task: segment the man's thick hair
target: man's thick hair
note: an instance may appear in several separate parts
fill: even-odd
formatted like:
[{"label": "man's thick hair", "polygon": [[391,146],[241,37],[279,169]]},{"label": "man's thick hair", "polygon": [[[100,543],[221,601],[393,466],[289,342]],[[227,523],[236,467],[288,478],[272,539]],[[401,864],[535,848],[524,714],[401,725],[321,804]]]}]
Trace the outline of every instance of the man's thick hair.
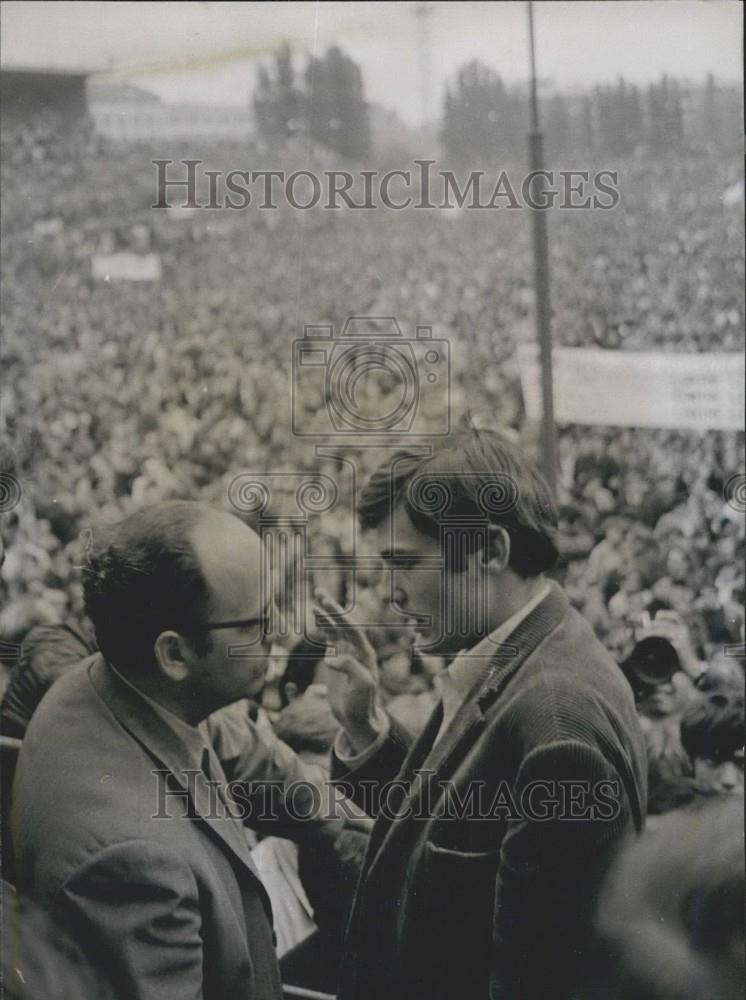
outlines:
[{"label": "man's thick hair", "polygon": [[[186,631],[207,621],[209,616],[209,591],[190,538],[198,522],[209,512],[209,508],[191,501],[166,501],[135,512],[107,531],[99,542],[94,535],[94,547],[83,570],[85,609],[94,627],[98,645],[105,658],[125,671],[136,672],[149,669],[154,662],[153,643],[161,632],[170,628]],[[191,641],[196,651],[203,655],[209,647],[209,636],[195,636]]]},{"label": "man's thick hair", "polygon": [[[400,499],[414,526],[424,534],[439,540],[443,526],[449,522],[468,525],[488,522],[506,529],[511,541],[509,565],[521,578],[534,577],[554,566],[558,557],[557,536],[558,514],[546,481],[515,445],[496,432],[473,429],[459,434],[455,439],[435,449],[430,458],[411,451],[402,451],[375,472],[362,492],[358,506],[358,515],[363,529],[375,528],[388,516]],[[470,535],[467,529],[468,548],[473,552],[483,534],[477,529]]]}]

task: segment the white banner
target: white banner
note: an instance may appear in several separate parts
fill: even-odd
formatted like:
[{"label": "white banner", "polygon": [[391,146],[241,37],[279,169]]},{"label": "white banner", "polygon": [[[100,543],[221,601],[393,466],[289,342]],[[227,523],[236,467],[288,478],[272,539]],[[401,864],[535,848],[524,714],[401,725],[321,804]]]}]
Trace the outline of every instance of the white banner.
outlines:
[{"label": "white banner", "polygon": [[[609,426],[739,430],[744,428],[744,356],[737,353],[716,354],[647,352],[560,347],[553,350],[555,418],[558,424],[572,423]],[[529,419],[540,420],[542,414],[540,366],[538,360],[538,346],[524,343],[518,350],[523,397]]]},{"label": "white banner", "polygon": [[159,279],[161,275],[161,264],[159,255],[154,253],[144,254],[137,254],[129,252],[107,254],[95,254],[92,259],[92,273],[94,278],[107,281],[112,280],[145,281],[151,282]]}]

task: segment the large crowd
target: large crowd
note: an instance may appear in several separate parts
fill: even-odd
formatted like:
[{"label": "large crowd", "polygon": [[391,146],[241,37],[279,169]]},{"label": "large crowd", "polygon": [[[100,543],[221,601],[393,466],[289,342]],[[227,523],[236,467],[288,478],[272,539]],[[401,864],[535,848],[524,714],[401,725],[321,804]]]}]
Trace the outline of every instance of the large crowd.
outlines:
[{"label": "large crowd", "polygon": [[[415,636],[387,607],[388,579],[372,559],[353,570],[351,557],[367,550],[366,536],[355,537],[350,462],[360,482],[386,449],[329,433],[329,399],[293,371],[293,344],[307,324],[330,324],[338,334],[349,316],[395,317],[407,338],[422,324],[450,345],[451,424],[495,428],[537,455],[539,430],[526,416],[516,348],[533,337],[534,297],[530,225],[526,212],[260,210],[174,212],[150,209],[155,192],[154,158],[204,157],[206,168],[326,168],[329,159],[297,148],[272,157],[260,148],[107,144],[88,125],[63,129],[42,115],[35,122],[4,126],[2,137],[3,386],[0,407],[0,679],[2,735],[22,737],[29,715],[53,680],[96,646],[83,612],[81,569],[99,527],[149,503],[176,498],[206,500],[260,526],[252,478],[271,482],[268,513],[282,529],[308,530],[307,545],[288,548],[279,610],[296,627],[278,635],[261,707],[249,710],[308,762],[324,767],[338,727],[327,701],[322,636],[298,640],[311,623],[304,600],[314,584],[378,625],[368,630],[381,666],[380,693],[390,715],[413,731],[421,730],[439,696],[443,659],[412,648]],[[569,596],[622,667],[632,687],[647,744],[650,837],[624,857],[601,902],[598,928],[618,957],[615,983],[598,993],[606,1000],[618,996],[715,996],[717,991],[685,963],[687,949],[667,948],[677,965],[635,954],[648,923],[652,943],[690,906],[689,883],[702,898],[702,923],[728,974],[737,966],[730,924],[703,909],[738,883],[739,850],[732,793],[743,791],[744,569],[743,436],[737,432],[559,426],[560,579]],[[620,204],[614,211],[550,211],[553,334],[556,344],[618,350],[732,352],[744,349],[743,211],[737,195],[741,166],[737,151],[702,149],[658,160],[638,153],[605,168],[619,169]],[[315,924],[331,935],[333,957],[325,962],[334,973],[351,893],[324,881],[323,868],[288,841],[267,838],[254,845],[256,863],[274,901],[277,949],[288,954]],[[137,281],[95,276],[93,258],[122,251],[159,256],[161,277]],[[368,415],[392,411],[400,385],[386,373],[358,383],[354,402]],[[679,810],[720,798],[708,824],[688,824]],[[442,403],[422,385],[423,422],[443,420]],[[300,517],[298,482],[314,483]],[[664,964],[669,983],[644,993]],[[339,483],[336,500],[325,506],[329,482]],[[391,434],[390,449],[410,442],[406,435]]]},{"label": "large crowd", "polygon": [[[242,471],[342,475],[344,454],[363,476],[380,455],[361,446],[335,453],[323,395],[294,391],[291,344],[306,324],[327,323],[339,331],[348,315],[395,316],[407,337],[422,323],[451,344],[451,420],[497,427],[535,450],[538,429],[525,418],[515,347],[532,336],[534,301],[530,229],[524,212],[351,212],[274,210],[169,212],[149,208],[156,190],[152,158],[201,154],[193,149],[108,145],[87,126],[61,132],[43,117],[35,125],[3,129],[3,392],[0,431],[12,450],[23,499],[5,518],[7,557],[1,575],[0,627],[5,643],[20,643],[33,625],[81,621],[79,569],[96,527],[146,503],[173,497],[201,498],[225,506],[232,478]],[[743,502],[732,478],[742,473],[742,436],[732,432],[559,427],[562,576],[572,600],[622,663],[660,611],[679,616],[695,660],[742,679],[742,661],[733,652],[743,640]],[[624,350],[735,351],[743,349],[743,207],[722,195],[739,180],[738,156],[701,150],[659,161],[637,155],[618,165],[621,202],[615,210],[550,212],[553,332],[556,344]],[[409,656],[402,634],[380,630],[389,692],[415,726],[437,687],[438,664]],[[351,499],[341,491],[335,511],[310,518],[314,550],[341,558],[316,575],[340,600],[351,594]],[[159,254],[163,272],[157,282],[104,280],[92,277],[91,256],[124,250]],[[227,146],[205,151],[210,166],[256,167],[261,150]],[[383,413],[398,387],[383,380],[367,382],[367,405]],[[376,573],[356,580],[356,601],[376,608]],[[318,438],[293,433],[293,405],[307,432],[319,429]],[[294,166],[322,165],[296,150]],[[319,459],[316,444],[333,448]]]}]

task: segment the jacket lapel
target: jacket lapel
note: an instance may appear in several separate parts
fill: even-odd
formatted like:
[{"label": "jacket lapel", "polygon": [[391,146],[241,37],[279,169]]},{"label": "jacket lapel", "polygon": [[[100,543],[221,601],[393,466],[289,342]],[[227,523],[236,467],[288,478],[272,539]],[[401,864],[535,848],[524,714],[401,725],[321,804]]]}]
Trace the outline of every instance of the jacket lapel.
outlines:
[{"label": "jacket lapel", "polygon": [[389,825],[371,859],[370,870],[384,849],[413,815],[418,815],[417,807],[426,795],[431,809],[441,796],[438,784],[452,774],[457,763],[485,725],[485,713],[495,702],[524,661],[560,623],[566,614],[569,603],[567,597],[558,585],[552,581],[550,592],[532,612],[527,616],[495,651],[484,674],[475,685],[439,740],[435,742],[443,717],[442,701],[436,707],[424,731],[411,749],[396,780],[409,787],[403,793],[394,817],[383,821]]},{"label": "jacket lapel", "polygon": [[538,647],[560,624],[566,616],[569,606],[569,600],[559,585],[552,581],[549,594],[541,602],[514,630],[503,645],[498,648],[493,656],[484,679],[478,684],[470,697],[474,697],[484,713],[494,704],[524,662]]},{"label": "jacket lapel", "polygon": [[264,891],[260,878],[252,860],[243,828],[239,820],[227,815],[227,807],[218,790],[218,786],[225,783],[223,772],[214,752],[210,753],[211,781],[219,784],[208,784],[207,776],[191,759],[185,745],[144,700],[119,681],[98,653],[93,659],[88,671],[91,683],[127,732],[139,743],[157,766],[169,772],[176,784],[188,794],[198,818],[207,825],[212,834],[251,875]]}]

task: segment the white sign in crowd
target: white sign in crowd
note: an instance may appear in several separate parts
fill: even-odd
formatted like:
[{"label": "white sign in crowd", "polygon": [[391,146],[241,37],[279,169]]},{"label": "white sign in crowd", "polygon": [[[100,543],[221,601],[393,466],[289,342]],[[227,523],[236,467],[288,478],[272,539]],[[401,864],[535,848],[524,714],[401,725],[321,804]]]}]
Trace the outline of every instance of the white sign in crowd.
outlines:
[{"label": "white sign in crowd", "polygon": [[95,279],[107,281],[146,281],[151,282],[159,280],[161,275],[161,266],[160,255],[153,253],[146,253],[119,252],[108,254],[95,254],[92,259],[92,274]]},{"label": "white sign in crowd", "polygon": [[[744,425],[744,356],[737,353],[671,353],[560,347],[553,350],[553,369],[555,420],[561,424],[575,423],[589,425],[691,429],[741,430]],[[518,351],[523,396],[529,419],[538,420],[542,417],[541,377],[537,345],[524,343]]]}]

